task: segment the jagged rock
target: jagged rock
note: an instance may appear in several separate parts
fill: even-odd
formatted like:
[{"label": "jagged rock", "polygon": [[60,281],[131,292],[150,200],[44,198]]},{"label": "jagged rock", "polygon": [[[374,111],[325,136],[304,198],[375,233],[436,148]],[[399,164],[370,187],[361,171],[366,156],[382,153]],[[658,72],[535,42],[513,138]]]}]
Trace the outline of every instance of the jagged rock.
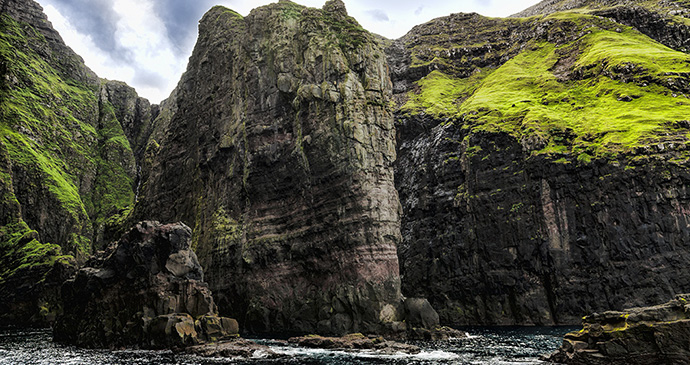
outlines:
[{"label": "jagged rock", "polygon": [[396,248],[399,238],[399,204],[393,181],[392,163],[395,159],[393,116],[390,107],[390,83],[384,54],[377,40],[346,14],[342,1],[330,1],[321,9],[307,8],[287,0],[255,9],[246,18],[224,7],[213,7],[199,23],[199,39],[172,104],[161,110],[161,125],[168,125],[141,174],[147,178],[133,215],[138,219],[149,217],[162,221],[184,221],[195,229],[195,249],[221,309],[238,315],[243,329],[255,332],[349,333],[390,331],[403,320]]},{"label": "jagged rock", "polygon": [[203,272],[191,247],[191,229],[182,223],[162,225],[157,222],[144,221],[138,224],[104,252],[90,260],[86,267],[79,270],[76,277],[66,282],[62,288],[62,306],[65,312],[57,318],[53,331],[55,341],[86,347],[96,347],[109,348],[127,346],[150,348],[184,347],[237,335],[239,329],[236,320],[217,316],[217,309],[210,291],[203,279]]},{"label": "jagged rock", "polygon": [[659,364],[687,364],[690,357],[690,294],[682,294],[666,304],[650,307],[635,308],[590,315],[583,318],[583,330],[566,334],[562,346],[554,353],[542,359],[554,363],[595,365],[614,364],[626,365]]},{"label": "jagged rock", "polygon": [[359,349],[375,350],[380,353],[391,354],[399,352],[414,354],[420,353],[421,349],[417,346],[386,340],[381,337],[367,337],[360,333],[346,335],[341,337],[325,337],[316,335],[312,335],[288,338],[288,342],[301,346],[313,348],[350,350]]}]

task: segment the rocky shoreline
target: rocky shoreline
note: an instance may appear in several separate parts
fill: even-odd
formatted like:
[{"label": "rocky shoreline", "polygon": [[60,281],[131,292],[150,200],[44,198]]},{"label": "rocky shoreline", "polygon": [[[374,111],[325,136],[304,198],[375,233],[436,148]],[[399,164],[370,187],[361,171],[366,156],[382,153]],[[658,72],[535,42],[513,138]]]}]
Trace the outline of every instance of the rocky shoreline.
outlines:
[{"label": "rocky shoreline", "polygon": [[621,365],[672,364],[687,364],[690,358],[690,294],[680,294],[667,303],[656,306],[626,309],[622,311],[611,311],[589,315],[583,318],[583,329],[566,334],[562,346],[555,353],[543,357],[542,360],[555,363],[578,365],[602,365],[606,364]]}]

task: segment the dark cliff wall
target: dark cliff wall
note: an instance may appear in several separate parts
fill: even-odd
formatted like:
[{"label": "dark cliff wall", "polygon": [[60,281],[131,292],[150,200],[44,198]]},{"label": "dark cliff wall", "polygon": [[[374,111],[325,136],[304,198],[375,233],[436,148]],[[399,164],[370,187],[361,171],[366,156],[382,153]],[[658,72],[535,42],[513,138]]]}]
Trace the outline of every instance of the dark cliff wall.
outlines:
[{"label": "dark cliff wall", "polygon": [[394,187],[392,164],[395,159],[394,125],[389,103],[391,89],[385,55],[372,36],[347,15],[341,1],[329,1],[322,11],[284,1],[254,10],[245,18],[223,7],[212,8],[200,22],[200,37],[176,93],[176,102],[161,111],[161,125],[170,125],[148,151],[151,163],[143,172],[146,179],[135,216],[165,221],[182,220],[194,228],[195,248],[222,313],[234,316],[249,330],[261,332],[288,331],[334,333],[379,331],[396,320],[401,299],[396,246],[400,239],[398,197]]},{"label": "dark cliff wall", "polygon": [[[438,310],[443,322],[461,324],[576,324],[585,313],[657,301],[690,289],[690,272],[686,264],[690,258],[690,196],[687,188],[690,177],[686,166],[666,163],[675,153],[654,155],[649,161],[619,165],[607,161],[556,163],[546,158],[529,156],[514,137],[503,133],[472,133],[454,125],[437,125],[429,131],[401,141],[396,171],[396,180],[405,214],[402,221],[403,243],[400,252],[404,295],[428,297]],[[434,122],[403,120],[398,129],[404,134],[408,124]]]},{"label": "dark cliff wall", "polygon": [[[446,324],[575,324],[587,313],[632,305],[649,305],[689,289],[690,217],[687,126],[689,57],[662,46],[623,25],[576,12],[526,19],[487,19],[475,14],[455,14],[417,27],[387,49],[399,109],[396,115],[398,159],[395,165],[396,184],[403,209],[402,228],[403,241],[399,247],[403,295],[428,297]],[[656,55],[639,57],[616,44],[623,44],[641,54]]]},{"label": "dark cliff wall", "polygon": [[[132,150],[136,145],[126,138],[139,125],[149,123],[152,116],[148,101],[137,97],[128,86],[98,79],[63,41],[48,21],[38,4],[29,0],[4,0],[0,4],[0,157],[2,168],[0,189],[0,289],[3,299],[0,303],[0,313],[3,320],[40,322],[53,311],[54,295],[63,271],[53,265],[73,263],[86,257],[109,224],[113,224],[134,202],[135,161]],[[129,104],[120,101],[134,99],[142,111],[122,124],[120,118],[128,114]],[[45,276],[51,271],[57,275],[49,294],[42,294],[43,284],[52,281]],[[127,92],[129,99],[116,97],[115,89]]]}]

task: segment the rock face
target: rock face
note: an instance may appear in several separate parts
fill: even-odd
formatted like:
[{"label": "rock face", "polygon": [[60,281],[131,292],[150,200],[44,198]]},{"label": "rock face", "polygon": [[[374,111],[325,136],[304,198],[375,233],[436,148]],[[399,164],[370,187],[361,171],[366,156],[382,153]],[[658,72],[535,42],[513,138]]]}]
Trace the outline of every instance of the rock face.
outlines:
[{"label": "rock face", "polygon": [[44,324],[59,311],[53,300],[59,296],[55,288],[60,286],[46,276],[62,271],[54,268],[56,264],[71,266],[86,259],[94,246],[99,247],[103,236],[120,221],[134,202],[137,170],[133,151],[140,149],[137,144],[146,139],[147,127],[157,112],[145,99],[139,98],[132,88],[120,83],[100,80],[64,42],[48,21],[40,6],[32,0],[1,0],[0,6],[0,295],[8,300],[0,301],[0,322]]},{"label": "rock face", "polygon": [[664,0],[652,2],[645,2],[626,0],[546,0],[512,16],[514,17],[526,17],[551,14],[576,9],[587,8],[591,14],[609,18],[619,23],[634,27],[643,33],[671,48],[684,52],[690,52],[690,27],[687,21],[690,17],[690,4],[682,1]]},{"label": "rock face", "polygon": [[[427,297],[445,324],[575,324],[586,313],[631,305],[644,306],[690,289],[690,272],[686,264],[690,258],[690,196],[687,188],[690,178],[687,167],[688,66],[666,68],[655,59],[633,58],[624,47],[607,54],[605,62],[591,51],[610,48],[617,42],[658,50],[686,66],[689,56],[671,50],[621,24],[591,16],[586,9],[526,19],[487,19],[475,14],[456,14],[421,25],[387,48],[397,104],[398,159],[395,165],[396,184],[403,209],[402,228],[403,240],[399,247],[403,295]],[[649,106],[667,104],[669,113],[656,114]],[[653,117],[658,118],[651,130],[638,129]]]},{"label": "rock face", "polygon": [[651,307],[625,309],[620,312],[606,312],[588,316],[583,319],[583,329],[577,332],[568,333],[564,339],[562,347],[553,354],[542,360],[565,364],[641,364],[686,364],[690,358],[690,294],[684,294],[665,304]]},{"label": "rock face", "polygon": [[287,0],[254,10],[245,18],[223,7],[212,8],[200,21],[198,42],[176,93],[175,112],[160,111],[169,115],[168,130],[150,151],[152,163],[143,169],[146,180],[134,216],[186,222],[195,229],[194,247],[223,313],[233,313],[249,331],[325,333],[378,332],[402,319],[400,287],[396,246],[400,239],[398,200],[392,177],[395,154],[393,118],[389,102],[391,87],[385,55],[374,38],[346,14],[342,1],[328,1],[323,9],[305,8]]},{"label": "rock face", "polygon": [[140,222],[114,245],[99,256],[95,257],[70,280],[62,286],[62,305],[65,313],[58,317],[54,326],[54,337],[55,341],[86,347],[105,348],[132,346],[147,348],[164,348],[194,345],[208,341],[214,341],[237,334],[239,330],[237,323],[234,319],[217,316],[217,310],[211,292],[203,279],[203,271],[191,247],[191,229],[181,223],[165,225],[154,222]]}]

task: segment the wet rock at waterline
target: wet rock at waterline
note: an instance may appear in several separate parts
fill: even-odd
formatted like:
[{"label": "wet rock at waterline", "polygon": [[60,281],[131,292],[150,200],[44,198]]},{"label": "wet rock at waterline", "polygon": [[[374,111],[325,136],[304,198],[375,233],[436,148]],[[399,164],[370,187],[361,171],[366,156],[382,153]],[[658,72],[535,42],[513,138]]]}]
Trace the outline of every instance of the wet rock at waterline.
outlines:
[{"label": "wet rock at waterline", "polygon": [[54,339],[59,342],[94,348],[108,348],[128,346],[147,348],[164,348],[188,346],[235,336],[239,331],[238,324],[234,319],[217,316],[217,309],[210,291],[203,279],[203,272],[195,254],[190,247],[191,229],[182,223],[163,225],[157,222],[145,221],[137,224],[116,243],[90,260],[85,267],[78,271],[75,277],[65,283],[62,288],[62,305],[65,313],[58,317],[54,326]]},{"label": "wet rock at waterline", "polygon": [[583,319],[583,330],[566,334],[561,348],[543,360],[556,363],[597,365],[612,364],[628,365],[657,364],[687,364],[690,358],[690,294],[681,294],[670,302],[657,306],[627,309],[622,311],[611,311],[588,316]]},{"label": "wet rock at waterline", "polygon": [[422,350],[417,346],[390,341],[385,340],[383,337],[368,337],[360,333],[355,333],[340,337],[326,337],[315,335],[289,338],[288,342],[305,347],[327,349],[354,350],[374,350],[380,353],[388,353],[390,354],[400,352],[410,354],[414,354],[418,353]]},{"label": "wet rock at waterline", "polygon": [[184,353],[191,354],[198,356],[207,357],[238,358],[253,358],[272,359],[284,356],[276,353],[267,346],[259,344],[255,342],[241,338],[236,338],[216,343],[206,344],[188,347],[183,350]]}]

